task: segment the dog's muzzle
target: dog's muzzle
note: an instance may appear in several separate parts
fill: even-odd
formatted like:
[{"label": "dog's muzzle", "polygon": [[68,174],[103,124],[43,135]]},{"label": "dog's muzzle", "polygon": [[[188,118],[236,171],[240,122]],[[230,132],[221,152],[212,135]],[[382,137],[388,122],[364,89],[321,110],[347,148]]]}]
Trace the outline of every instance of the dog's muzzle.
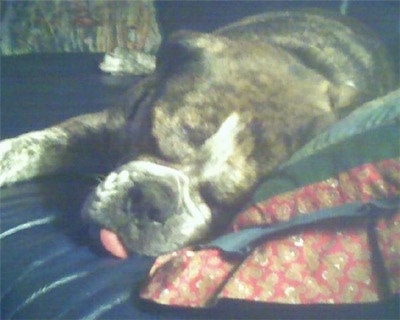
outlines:
[{"label": "dog's muzzle", "polygon": [[104,239],[113,239],[112,243],[116,244],[116,239],[120,239],[124,247],[131,251],[141,252],[154,251],[157,246],[164,248],[160,251],[173,250],[192,241],[210,223],[211,215],[209,207],[202,201],[197,189],[186,174],[176,169],[146,161],[133,161],[122,166],[110,174],[106,178],[89,197],[84,205],[83,214],[84,218],[117,235],[119,237],[110,236],[110,233],[103,232],[102,241],[107,250],[116,255]]}]

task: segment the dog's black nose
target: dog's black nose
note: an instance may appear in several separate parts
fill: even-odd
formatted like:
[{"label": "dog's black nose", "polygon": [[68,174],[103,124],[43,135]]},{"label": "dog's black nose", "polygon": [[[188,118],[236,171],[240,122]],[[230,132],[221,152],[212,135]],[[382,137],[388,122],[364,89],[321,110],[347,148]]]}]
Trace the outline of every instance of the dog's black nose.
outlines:
[{"label": "dog's black nose", "polygon": [[143,199],[143,193],[142,189],[138,186],[137,187],[136,185],[131,188],[129,193],[130,199],[131,200],[133,204],[139,204]]},{"label": "dog's black nose", "polygon": [[149,219],[160,223],[164,223],[170,215],[168,214],[167,210],[163,210],[159,208],[153,206],[153,207],[148,208],[146,214]]},{"label": "dog's black nose", "polygon": [[138,184],[132,187],[129,192],[129,196],[131,205],[129,213],[141,220],[149,220],[160,223],[164,223],[173,213],[172,209],[174,200],[169,194],[168,186],[163,186],[156,183],[147,182],[146,184]]}]

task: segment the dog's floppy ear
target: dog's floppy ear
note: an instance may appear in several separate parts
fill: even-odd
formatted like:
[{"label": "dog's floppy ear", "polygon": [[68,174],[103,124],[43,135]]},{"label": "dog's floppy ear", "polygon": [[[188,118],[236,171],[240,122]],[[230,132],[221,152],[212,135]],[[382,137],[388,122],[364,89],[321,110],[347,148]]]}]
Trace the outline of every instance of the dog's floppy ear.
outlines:
[{"label": "dog's floppy ear", "polygon": [[220,37],[209,34],[189,31],[179,31],[174,33],[164,42],[162,44],[158,52],[156,65],[158,70],[168,74],[179,72],[192,68],[201,67],[203,62],[212,54],[221,50],[224,48],[224,40]]}]

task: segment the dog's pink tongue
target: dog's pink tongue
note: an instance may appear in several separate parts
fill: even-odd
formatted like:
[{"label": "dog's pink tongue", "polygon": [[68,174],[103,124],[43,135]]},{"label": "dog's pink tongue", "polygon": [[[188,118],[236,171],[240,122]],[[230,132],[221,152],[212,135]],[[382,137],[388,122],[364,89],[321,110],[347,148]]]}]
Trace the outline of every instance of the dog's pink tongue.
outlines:
[{"label": "dog's pink tongue", "polygon": [[119,258],[124,259],[128,257],[128,253],[120,241],[117,235],[113,232],[109,230],[105,229],[101,229],[100,232],[100,239],[105,249],[115,256]]}]

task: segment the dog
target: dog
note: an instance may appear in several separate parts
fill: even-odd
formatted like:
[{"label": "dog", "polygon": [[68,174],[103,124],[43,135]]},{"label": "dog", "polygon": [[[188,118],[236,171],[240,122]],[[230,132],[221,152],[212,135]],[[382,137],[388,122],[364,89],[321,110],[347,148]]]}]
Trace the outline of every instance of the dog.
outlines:
[{"label": "dog", "polygon": [[105,111],[76,117],[44,130],[28,133],[0,142],[0,185],[4,186],[41,176],[80,169],[85,170],[96,161],[109,166],[109,173],[88,197],[83,207],[83,219],[101,227],[103,244],[112,252],[110,241],[119,244],[122,251],[114,254],[123,257],[132,252],[145,255],[155,256],[212,238],[226,225],[240,209],[263,178],[275,170],[306,142],[365,102],[384,94],[394,87],[393,67],[379,40],[362,25],[348,18],[328,12],[315,10],[272,12],[249,17],[208,34],[189,31],[177,31],[162,44],[158,53],[155,71],[127,92],[125,102]]}]

